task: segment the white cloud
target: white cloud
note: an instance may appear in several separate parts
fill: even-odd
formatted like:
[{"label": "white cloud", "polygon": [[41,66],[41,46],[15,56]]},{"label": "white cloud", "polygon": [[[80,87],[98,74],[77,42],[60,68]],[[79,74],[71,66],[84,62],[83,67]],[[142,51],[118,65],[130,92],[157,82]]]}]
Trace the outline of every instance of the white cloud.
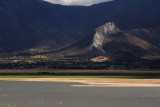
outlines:
[{"label": "white cloud", "polygon": [[46,1],[56,4],[69,5],[83,5],[88,6],[93,4],[102,3],[100,2],[112,1],[110,0],[43,0]]}]

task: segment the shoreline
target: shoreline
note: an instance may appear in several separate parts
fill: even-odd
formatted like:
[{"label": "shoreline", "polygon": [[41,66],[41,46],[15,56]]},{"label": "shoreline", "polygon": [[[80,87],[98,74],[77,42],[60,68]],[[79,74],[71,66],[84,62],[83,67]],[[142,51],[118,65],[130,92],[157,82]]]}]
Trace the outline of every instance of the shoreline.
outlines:
[{"label": "shoreline", "polygon": [[54,82],[52,83],[57,82],[62,82],[66,83],[70,82],[75,83],[82,83],[82,85],[71,85],[71,87],[160,87],[160,79],[125,79],[113,78],[115,79],[111,78],[62,78],[64,79],[60,78],[0,78],[0,82],[5,82],[9,81],[16,82]]},{"label": "shoreline", "polygon": [[63,69],[65,70],[61,69],[7,69],[3,70],[0,70],[0,75],[109,75],[126,76],[160,76],[160,71],[158,70],[159,71],[139,70],[71,70]]}]

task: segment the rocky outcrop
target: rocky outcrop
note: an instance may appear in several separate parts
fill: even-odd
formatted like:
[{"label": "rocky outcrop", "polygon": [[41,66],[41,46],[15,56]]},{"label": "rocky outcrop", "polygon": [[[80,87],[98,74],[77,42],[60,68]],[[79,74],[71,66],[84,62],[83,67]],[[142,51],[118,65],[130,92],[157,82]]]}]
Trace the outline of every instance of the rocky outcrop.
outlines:
[{"label": "rocky outcrop", "polygon": [[114,34],[117,34],[119,31],[120,33],[120,31],[113,22],[109,22],[107,23],[104,25],[103,25],[96,29],[96,32],[93,39],[93,43],[92,46],[96,47],[96,48],[105,53],[105,52],[102,47],[103,47],[104,44],[110,41],[111,41],[110,36]]}]

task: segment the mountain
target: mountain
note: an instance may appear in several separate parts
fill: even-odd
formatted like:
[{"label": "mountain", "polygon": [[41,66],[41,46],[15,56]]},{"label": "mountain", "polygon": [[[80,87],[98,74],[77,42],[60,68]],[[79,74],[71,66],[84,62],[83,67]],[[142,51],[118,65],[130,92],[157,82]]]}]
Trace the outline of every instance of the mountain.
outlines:
[{"label": "mountain", "polygon": [[159,57],[160,53],[160,1],[156,0],[116,0],[85,7],[86,6],[65,6],[54,4],[49,3],[42,0],[0,0],[0,41],[0,50],[1,52],[29,50],[30,49],[46,50],[50,50],[57,49],[52,54],[56,53],[61,55],[85,57],[91,57],[104,56],[114,60],[116,58],[121,59],[125,59],[154,58]]},{"label": "mountain", "polygon": [[[90,38],[89,36],[64,48],[65,52],[61,54],[67,54],[73,56],[82,54],[80,55],[84,56],[85,55],[93,57],[93,56],[102,55],[109,57],[113,57],[122,55],[123,57],[122,56],[123,60],[127,55],[132,56],[132,58],[136,58],[136,59],[140,57],[159,56],[160,50],[160,46],[159,42],[160,40],[159,36],[160,32],[160,28],[152,28],[144,29],[140,28],[138,29],[124,30],[120,30],[114,23],[110,22],[107,23],[97,28],[92,40],[91,36]],[[95,48],[97,52],[98,50],[98,55],[96,51],[95,53]],[[65,51],[68,50],[69,50],[69,52]],[[63,48],[62,50],[59,51],[63,51]],[[84,45],[79,45],[82,44]],[[93,51],[94,49],[94,53]]]},{"label": "mountain", "polygon": [[45,2],[41,0],[0,0],[0,14],[4,14],[0,16],[1,18],[1,31],[0,29],[1,36],[0,34],[1,42],[1,49],[2,51],[13,50],[20,50],[32,48],[38,48],[43,49],[56,48],[64,45],[78,38],[80,38],[85,35],[76,29],[70,29],[72,28],[70,22],[72,19],[71,17],[75,18],[77,14],[77,13],[73,11],[78,11],[79,8],[56,5]]},{"label": "mountain", "polygon": [[[119,59],[133,59],[137,60],[140,58],[147,58],[147,59],[160,57],[159,56],[160,52],[160,35],[159,15],[160,11],[159,5],[160,3],[159,1],[139,0],[129,0],[131,1],[125,0],[115,0],[115,1],[91,6],[90,8],[100,10],[99,13],[94,13],[95,15],[99,14],[97,15],[105,14],[102,18],[102,16],[97,19],[99,21],[93,21],[93,25],[95,23],[100,26],[95,26],[94,30],[94,34],[92,34],[92,37],[90,36],[84,38],[64,48],[64,53],[62,51],[61,53],[66,55],[67,54],[73,56],[87,56],[94,57],[102,55],[108,57],[112,59],[116,58]],[[100,23],[102,22],[104,24],[99,25]],[[107,11],[109,11],[108,13],[107,15]],[[96,10],[92,11],[95,12]],[[105,22],[106,19],[106,24]]]}]

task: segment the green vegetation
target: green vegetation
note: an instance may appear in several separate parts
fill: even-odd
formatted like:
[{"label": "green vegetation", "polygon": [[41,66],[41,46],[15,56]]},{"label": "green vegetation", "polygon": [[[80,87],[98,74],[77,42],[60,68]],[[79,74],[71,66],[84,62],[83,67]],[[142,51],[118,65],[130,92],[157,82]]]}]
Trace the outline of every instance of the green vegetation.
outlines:
[{"label": "green vegetation", "polygon": [[68,76],[58,75],[52,76],[54,75],[9,75],[5,76],[7,75],[3,76],[1,74],[0,78],[120,78],[124,79],[122,78],[131,79],[149,79],[156,78],[160,78],[160,76],[106,76],[102,75],[94,76],[76,76],[72,75],[74,76]]}]

